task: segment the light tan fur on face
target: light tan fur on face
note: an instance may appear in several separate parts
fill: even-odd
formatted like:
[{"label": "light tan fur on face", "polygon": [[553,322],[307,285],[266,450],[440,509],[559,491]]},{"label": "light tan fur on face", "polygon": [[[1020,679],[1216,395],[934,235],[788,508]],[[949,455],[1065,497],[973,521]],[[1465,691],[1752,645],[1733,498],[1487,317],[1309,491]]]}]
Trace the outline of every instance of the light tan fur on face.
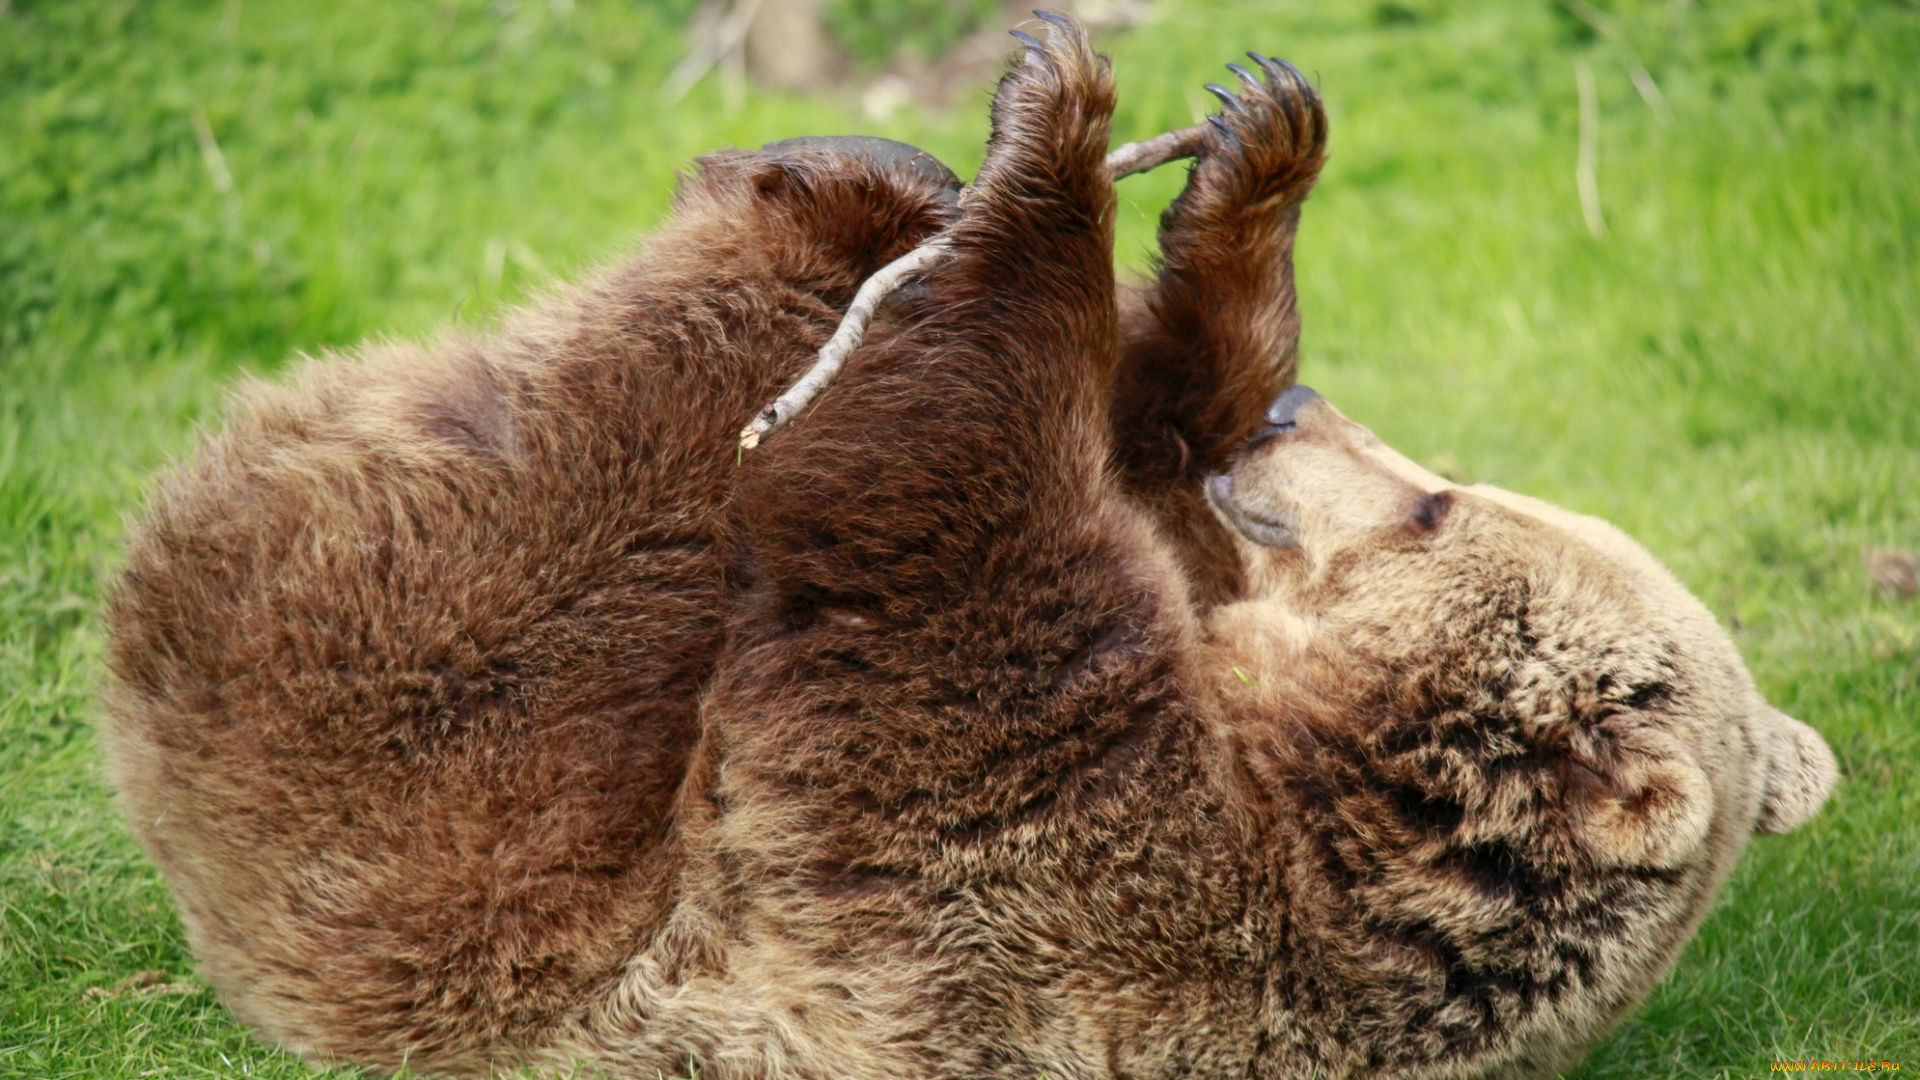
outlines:
[{"label": "light tan fur on face", "polygon": [[1630,981],[1641,986],[1658,974],[1752,833],[1790,830],[1818,812],[1836,779],[1834,757],[1815,731],[1768,706],[1710,613],[1638,544],[1607,523],[1487,485],[1459,486],[1422,469],[1317,397],[1295,414],[1291,429],[1258,436],[1213,491],[1220,518],[1239,532],[1252,596],[1211,616],[1213,680],[1231,700],[1256,763],[1276,755],[1261,743],[1301,737],[1272,729],[1289,701],[1345,696],[1348,715],[1306,724],[1338,729],[1371,712],[1380,730],[1347,735],[1364,743],[1417,747],[1453,717],[1477,717],[1479,727],[1408,755],[1440,770],[1408,777],[1445,788],[1464,809],[1451,841],[1525,848],[1563,827],[1572,846],[1541,845],[1538,858],[1590,863],[1599,882],[1616,872],[1678,874],[1695,880],[1696,905],[1620,918],[1630,937],[1669,942]]},{"label": "light tan fur on face", "polygon": [[[1693,660],[1688,673],[1700,688],[1698,708],[1674,711],[1669,731],[1641,736],[1657,745],[1629,765],[1629,788],[1669,792],[1639,816],[1650,834],[1642,850],[1619,834],[1629,825],[1619,799],[1602,800],[1590,819],[1594,828],[1613,837],[1602,845],[1618,854],[1673,857],[1704,835],[1712,794],[1700,780],[1692,755],[1711,757],[1726,725],[1759,748],[1757,771],[1738,786],[1761,796],[1753,829],[1787,832],[1818,813],[1837,775],[1831,751],[1812,729],[1766,705],[1712,614],[1640,545],[1607,522],[1486,484],[1457,485],[1417,465],[1319,397],[1301,408],[1295,428],[1260,443],[1232,470],[1230,504],[1215,506],[1229,526],[1248,518],[1278,523],[1295,535],[1297,545],[1274,549],[1241,536],[1255,598],[1216,614],[1216,638],[1234,642],[1235,655],[1278,633],[1301,649],[1310,622],[1337,636],[1341,627],[1416,627],[1432,615],[1433,584],[1423,587],[1397,568],[1394,553],[1416,549],[1420,563],[1430,565],[1435,549],[1450,549],[1479,563],[1430,580],[1457,588],[1491,574],[1523,575],[1568,601],[1567,622],[1609,617],[1643,625],[1674,654]],[[1449,505],[1435,528],[1411,520],[1423,498],[1444,494]],[[1526,558],[1529,537],[1538,537],[1539,557]]]},{"label": "light tan fur on face", "polygon": [[[1237,535],[1249,597],[1212,611],[1205,669],[1254,798],[1280,819],[1295,895],[1318,897],[1294,913],[1299,943],[1296,963],[1320,956],[1349,1003],[1362,1000],[1384,1028],[1440,1023],[1477,1035],[1485,1075],[1516,1076],[1565,1066],[1575,1043],[1600,1033],[1667,971],[1753,832],[1782,832],[1812,818],[1834,785],[1834,756],[1815,731],[1767,705],[1710,612],[1617,527],[1487,485],[1461,486],[1429,474],[1316,396],[1279,428],[1264,429],[1209,488],[1216,514]],[[1464,998],[1479,1001],[1501,1021],[1486,1027],[1447,1011]]]}]

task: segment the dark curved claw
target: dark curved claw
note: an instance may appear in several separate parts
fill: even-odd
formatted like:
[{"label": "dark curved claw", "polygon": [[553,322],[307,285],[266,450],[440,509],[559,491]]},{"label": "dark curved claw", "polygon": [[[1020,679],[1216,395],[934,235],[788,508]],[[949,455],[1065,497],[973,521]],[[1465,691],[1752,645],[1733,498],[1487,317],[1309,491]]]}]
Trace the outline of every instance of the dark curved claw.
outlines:
[{"label": "dark curved claw", "polygon": [[1234,113],[1244,113],[1248,110],[1235,94],[1225,88],[1213,83],[1206,83],[1203,88],[1214,95],[1220,100],[1227,111]]},{"label": "dark curved claw", "polygon": [[1227,63],[1226,67],[1240,78],[1249,89],[1257,88],[1261,85],[1259,78],[1242,65],[1235,63]]},{"label": "dark curved claw", "polygon": [[1277,80],[1284,75],[1303,86],[1309,85],[1305,77],[1294,65],[1283,59],[1271,58],[1257,52],[1249,51],[1247,55],[1268,72],[1270,77]]},{"label": "dark curved claw", "polygon": [[1207,121],[1221,132],[1226,139],[1230,146],[1237,148],[1243,145],[1241,141],[1223,116],[1216,114],[1207,116]]},{"label": "dark curved claw", "polygon": [[1041,42],[1025,32],[1018,29],[1013,29],[1008,32],[1017,39],[1023,46],[1044,56],[1045,49]]},{"label": "dark curved claw", "polygon": [[1076,25],[1068,18],[1055,12],[1044,10],[1036,10],[1032,13],[1038,18],[1050,24],[1065,33],[1072,34],[1077,31]]}]

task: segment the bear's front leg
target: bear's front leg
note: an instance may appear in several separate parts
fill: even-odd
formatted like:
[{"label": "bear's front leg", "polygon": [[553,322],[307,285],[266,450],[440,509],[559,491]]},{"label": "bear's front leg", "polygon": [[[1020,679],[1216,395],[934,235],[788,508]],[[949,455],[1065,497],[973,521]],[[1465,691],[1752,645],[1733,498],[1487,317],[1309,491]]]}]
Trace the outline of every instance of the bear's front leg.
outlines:
[{"label": "bear's front leg", "polygon": [[[1107,669],[1137,651],[1158,600],[1124,564],[1143,557],[1144,534],[1106,478],[1104,395],[1116,353],[1110,174],[1104,160],[1114,99],[1109,72],[1077,27],[1060,20],[1044,45],[1034,40],[1000,85],[987,158],[951,232],[952,257],[926,276],[916,297],[892,307],[838,385],[791,429],[749,459],[740,499],[752,523],[744,541],[751,607],[737,623],[735,655],[716,696],[737,761],[762,763],[855,805],[961,830],[989,829],[1053,800],[1074,769],[1086,769],[1136,724],[1126,704],[1101,700]],[[772,713],[784,718],[773,726],[747,718]],[[798,721],[795,703],[817,718]]]},{"label": "bear's front leg", "polygon": [[[1239,894],[1244,845],[1223,838],[1234,812],[1204,775],[1209,744],[1182,693],[1181,662],[1194,634],[1178,575],[1144,519],[1111,478],[1106,401],[1117,345],[1107,148],[1113,93],[1106,65],[1063,19],[1001,81],[987,159],[949,234],[953,256],[887,307],[834,390],[741,465],[737,570],[744,595],[702,713],[717,769],[686,835],[712,873],[688,876],[686,903],[725,935],[725,977],[714,1012],[807,1075],[969,1077],[1152,1075],[1252,1052],[1219,1032],[1252,1033],[1243,986],[1231,1000],[1188,992],[1201,969],[1237,972],[1245,938],[1217,898]],[[734,1048],[702,1055],[744,1061],[762,1050]]]},{"label": "bear's front leg", "polygon": [[1201,603],[1222,602],[1239,592],[1239,565],[1231,544],[1200,498],[1200,479],[1225,468],[1228,455],[1258,428],[1265,405],[1293,381],[1299,326],[1291,255],[1302,206],[1324,161],[1327,125],[1320,98],[1302,75],[1288,63],[1249,53],[1261,72],[1230,64],[1240,83],[1239,94],[1209,85],[1225,106],[1202,145],[1186,189],[1161,217],[1159,276],[1145,288],[1123,293],[1122,351],[1115,382],[1112,421],[1118,455],[1130,489],[1152,509],[1180,550]]}]

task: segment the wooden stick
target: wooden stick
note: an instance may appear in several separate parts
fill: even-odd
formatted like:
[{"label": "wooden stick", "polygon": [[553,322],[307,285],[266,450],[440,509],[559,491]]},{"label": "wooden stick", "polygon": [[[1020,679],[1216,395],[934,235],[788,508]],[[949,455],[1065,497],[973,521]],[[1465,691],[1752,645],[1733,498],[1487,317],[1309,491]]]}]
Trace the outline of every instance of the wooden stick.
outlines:
[{"label": "wooden stick", "polygon": [[[909,280],[939,264],[949,253],[949,237],[944,231],[874,273],[862,285],[834,333],[819,352],[817,361],[797,382],[766,407],[740,433],[737,452],[755,449],[766,438],[785,427],[836,380],[848,357],[859,347],[881,303]],[[1171,160],[1195,156],[1209,127],[1205,123],[1163,134],[1141,142],[1125,144],[1108,154],[1107,161],[1115,180],[1152,169]]]},{"label": "wooden stick", "polygon": [[1144,141],[1124,144],[1110,153],[1106,159],[1115,180],[1151,170],[1172,160],[1192,157],[1197,154],[1209,128],[1209,124],[1202,123],[1187,128],[1170,131]]},{"label": "wooden stick", "polygon": [[864,282],[829,342],[820,350],[815,365],[765,409],[740,434],[739,449],[754,450],[763,438],[784,427],[835,380],[846,359],[859,345],[879,305],[910,278],[926,271],[944,259],[948,250],[944,232],[879,270]]}]

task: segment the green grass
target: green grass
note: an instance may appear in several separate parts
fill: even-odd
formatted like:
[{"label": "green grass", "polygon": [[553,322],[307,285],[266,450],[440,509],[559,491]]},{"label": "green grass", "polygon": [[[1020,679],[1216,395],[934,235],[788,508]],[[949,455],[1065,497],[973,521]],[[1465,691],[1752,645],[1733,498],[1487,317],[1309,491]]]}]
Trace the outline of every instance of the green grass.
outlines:
[{"label": "green grass", "polygon": [[[1920,608],[1873,592],[1860,560],[1870,546],[1920,547],[1920,10],[1897,0],[1615,0],[1609,37],[1545,0],[1210,4],[1164,1],[1148,25],[1112,39],[1128,139],[1194,120],[1207,101],[1198,87],[1244,47],[1285,54],[1321,80],[1334,120],[1333,157],[1300,241],[1304,378],[1415,458],[1611,518],[1642,539],[1727,621],[1769,697],[1828,735],[1846,776],[1829,810],[1802,833],[1757,842],[1674,975],[1580,1069],[1581,1078],[1750,1076],[1775,1059],[1920,1059]],[[691,4],[561,0],[124,3],[0,2],[0,1077],[304,1076],[304,1065],[254,1042],[198,983],[164,889],[119,820],[97,765],[98,598],[149,476],[217,415],[224,386],[239,370],[271,370],[301,349],[488,319],[542,281],[617,255],[665,213],[675,171],[700,150],[810,132],[866,130],[916,141],[969,173],[984,137],[984,91],[945,116],[905,113],[877,125],[832,100],[753,95],[730,115],[710,84],[670,108],[654,92],[685,47],[678,28]],[[1599,187],[1611,235],[1588,236],[1573,184],[1576,60],[1591,63],[1601,95]],[[1123,184],[1122,258],[1141,263],[1158,209],[1180,183],[1172,169]],[[143,970],[163,970],[187,992],[88,995]],[[1674,116],[1665,124],[1629,81],[1629,56],[1653,74]],[[214,141],[232,185],[218,187],[201,134]]]}]

